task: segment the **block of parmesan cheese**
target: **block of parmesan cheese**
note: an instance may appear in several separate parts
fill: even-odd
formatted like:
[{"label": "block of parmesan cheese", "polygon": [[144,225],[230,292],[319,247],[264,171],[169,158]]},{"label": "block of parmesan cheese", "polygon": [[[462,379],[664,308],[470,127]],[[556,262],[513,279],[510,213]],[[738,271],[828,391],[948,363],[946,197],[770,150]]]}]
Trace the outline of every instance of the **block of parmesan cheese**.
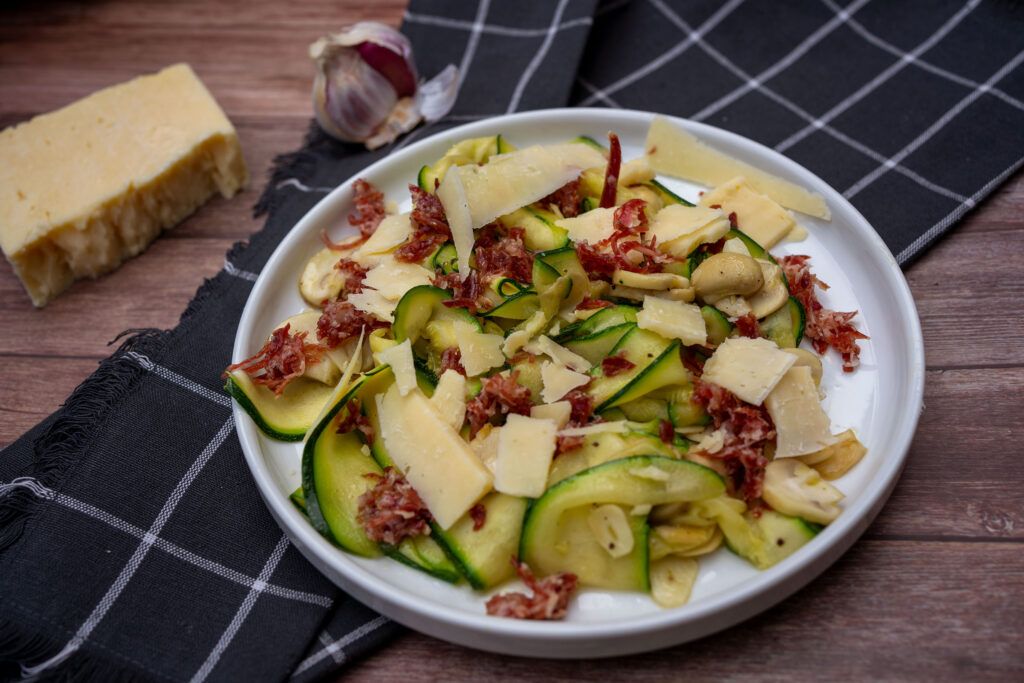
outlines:
[{"label": "block of parmesan cheese", "polygon": [[141,252],[163,230],[183,220],[216,193],[231,198],[246,183],[247,173],[235,129],[189,65],[180,64],[100,91],[70,105],[0,132],[0,246],[36,306],[43,306],[78,278],[100,276]]}]

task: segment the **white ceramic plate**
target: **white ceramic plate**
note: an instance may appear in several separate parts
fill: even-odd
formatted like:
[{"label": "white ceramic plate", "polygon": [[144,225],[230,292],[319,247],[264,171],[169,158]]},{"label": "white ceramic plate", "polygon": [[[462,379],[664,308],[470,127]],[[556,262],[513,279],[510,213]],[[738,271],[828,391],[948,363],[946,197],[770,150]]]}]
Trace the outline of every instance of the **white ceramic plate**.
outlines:
[{"label": "white ceramic plate", "polygon": [[[896,481],[915,430],[922,403],[924,356],[919,320],[908,286],[888,249],[859,212],[814,174],[758,143],[708,125],[676,121],[722,151],[823,194],[834,215],[830,223],[797,215],[811,233],[807,241],[780,245],[774,253],[810,253],[815,272],[832,287],[821,296],[829,308],[861,311],[856,323],[873,339],[862,344],[862,364],[855,374],[845,375],[832,351],[825,359],[825,406],[837,430],[853,427],[869,449],[866,458],[836,484],[847,495],[841,516],[801,550],[768,571],[759,571],[724,549],[700,561],[701,568],[690,603],[678,609],[661,609],[643,594],[582,590],[575,598],[566,620],[558,622],[534,622],[485,616],[485,595],[447,584],[388,559],[362,559],[344,553],[318,534],[287,499],[300,482],[300,446],[267,439],[236,403],[234,413],[245,457],[271,512],[303,554],[330,579],[361,602],[407,626],[439,638],[475,648],[508,654],[565,658],[610,656],[652,650],[698,638],[732,625],[774,605],[816,577],[859,537],[885,502]],[[409,204],[407,187],[422,164],[435,162],[457,139],[502,133],[516,146],[562,142],[582,133],[603,140],[610,129],[620,135],[625,160],[640,155],[652,114],[604,109],[561,109],[502,116],[453,129],[394,153],[357,174],[380,187],[388,198]],[[292,230],[273,253],[255,285],[241,318],[233,351],[235,362],[254,353],[279,321],[306,308],[297,290],[297,278],[307,259],[322,247],[318,236],[324,228],[337,240],[344,232],[352,201],[351,178],[323,199]],[[669,180],[665,184],[693,201],[702,187]]]}]

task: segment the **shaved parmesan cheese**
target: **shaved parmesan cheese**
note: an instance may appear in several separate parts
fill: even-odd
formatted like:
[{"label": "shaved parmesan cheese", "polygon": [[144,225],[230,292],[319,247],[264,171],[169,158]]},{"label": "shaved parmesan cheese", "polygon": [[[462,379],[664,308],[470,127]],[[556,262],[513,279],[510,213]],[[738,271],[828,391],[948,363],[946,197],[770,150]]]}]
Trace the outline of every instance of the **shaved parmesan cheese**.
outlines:
[{"label": "shaved parmesan cheese", "polygon": [[411,391],[417,388],[416,374],[410,340],[406,339],[405,341],[380,352],[376,355],[380,362],[390,366],[395,378],[396,384],[401,395],[405,396]]},{"label": "shaved parmesan cheese", "polygon": [[583,372],[590,369],[592,365],[588,360],[553,341],[547,335],[542,335],[523,346],[523,350],[534,355],[546,355],[553,361],[578,372]]},{"label": "shaved parmesan cheese", "polygon": [[438,524],[444,529],[448,529],[491,489],[493,477],[461,436],[440,418],[426,397],[420,391],[412,391],[403,397],[394,385],[385,392],[375,396],[380,418],[381,437],[388,454],[422,499]]},{"label": "shaved parmesan cheese", "polygon": [[809,367],[802,366],[790,368],[765,400],[765,405],[776,427],[777,439],[776,458],[799,456],[817,452],[837,441],[831,434],[830,420],[819,402],[818,392]]},{"label": "shaved parmesan cheese", "polygon": [[568,393],[574,389],[587,384],[590,380],[589,376],[569,369],[563,365],[545,361],[541,365],[541,375],[543,386],[541,394],[544,403],[552,403],[562,398]]},{"label": "shaved parmesan cheese", "polygon": [[694,450],[711,454],[717,453],[724,447],[725,439],[725,431],[722,429],[717,429],[703,435],[694,448]]},{"label": "shaved parmesan cheese", "polygon": [[796,225],[793,216],[781,206],[766,195],[755,191],[743,177],[736,177],[720,185],[704,195],[699,202],[703,206],[720,206],[722,211],[727,214],[735,214],[740,229],[766,249],[773,247],[789,233]]},{"label": "shaved parmesan cheese", "polygon": [[655,172],[646,157],[641,157],[622,163],[617,183],[621,186],[630,186],[648,182],[654,178]]},{"label": "shaved parmesan cheese", "polygon": [[506,494],[536,498],[544,493],[551,463],[556,447],[556,426],[553,421],[511,414],[499,432],[495,465],[494,484],[495,490]]},{"label": "shaved parmesan cheese", "polygon": [[463,279],[470,273],[469,262],[473,245],[475,241],[473,219],[467,194],[460,174],[455,167],[449,171],[436,191],[436,195],[444,207],[452,235],[457,257],[458,271]]},{"label": "shaved parmesan cheese", "polygon": [[650,164],[658,172],[712,186],[718,185],[738,175],[745,176],[755,190],[768,195],[783,206],[830,221],[830,211],[823,197],[802,187],[733,158],[706,145],[687,131],[662,117],[655,117],[649,130],[645,146]]},{"label": "shaved parmesan cheese", "polygon": [[502,427],[495,427],[486,423],[469,445],[485,467],[493,474],[495,470],[498,450],[498,441]]},{"label": "shaved parmesan cheese", "polygon": [[377,265],[368,271],[363,281],[364,288],[371,288],[378,291],[384,298],[390,301],[397,301],[411,288],[422,285],[431,284],[434,273],[417,264],[398,261],[392,255],[386,255]]},{"label": "shaved parmesan cheese", "polygon": [[468,377],[474,377],[483,373],[490,369],[504,364],[505,356],[501,350],[505,340],[501,335],[481,333],[468,323],[457,321],[455,327],[462,364]]},{"label": "shaved parmesan cheese", "polygon": [[716,384],[730,391],[742,400],[759,406],[780,381],[796,360],[794,356],[783,351],[774,343],[765,339],[729,338],[722,343],[705,365],[702,380]]},{"label": "shaved parmesan cheese", "polygon": [[369,257],[382,254],[398,246],[408,239],[412,231],[412,227],[409,213],[390,215],[383,219],[369,239],[353,252],[352,259],[365,266],[364,259],[375,260]]},{"label": "shaved parmesan cheese", "polygon": [[565,229],[572,240],[576,242],[586,241],[590,244],[595,244],[608,238],[614,231],[613,217],[615,212],[615,208],[596,208],[571,218],[563,218],[555,221],[556,226]]},{"label": "shaved parmesan cheese", "polygon": [[628,422],[624,420],[616,421],[603,422],[581,427],[563,429],[557,434],[560,436],[587,436],[592,434],[605,433],[625,433],[628,429]]},{"label": "shaved parmesan cheese", "polygon": [[570,421],[572,409],[571,404],[567,401],[560,401],[553,403],[532,406],[530,412],[530,416],[534,418],[552,420],[561,429]]},{"label": "shaved parmesan cheese", "polygon": [[365,289],[361,292],[348,294],[347,301],[357,309],[370,314],[382,320],[392,322],[394,311],[397,305],[397,301],[388,300],[377,291],[372,289]]},{"label": "shaved parmesan cheese", "polygon": [[723,243],[722,253],[733,253],[746,256],[750,256],[750,253],[742,239],[736,237],[727,240]]},{"label": "shaved parmesan cheese", "polygon": [[650,296],[645,296],[643,302],[643,307],[637,315],[637,324],[640,328],[652,331],[668,339],[680,339],[685,345],[704,345],[707,340],[706,323],[697,305]]},{"label": "shaved parmesan cheese", "polygon": [[466,406],[466,380],[464,376],[452,369],[448,369],[440,377],[430,401],[432,405],[445,422],[457,431],[461,429],[465,418]]},{"label": "shaved parmesan cheese", "polygon": [[724,237],[731,227],[728,218],[721,210],[704,207],[688,207],[683,205],[673,204],[663,208],[655,215],[650,225],[649,233],[657,238],[659,250],[685,259],[699,244],[714,242]]}]

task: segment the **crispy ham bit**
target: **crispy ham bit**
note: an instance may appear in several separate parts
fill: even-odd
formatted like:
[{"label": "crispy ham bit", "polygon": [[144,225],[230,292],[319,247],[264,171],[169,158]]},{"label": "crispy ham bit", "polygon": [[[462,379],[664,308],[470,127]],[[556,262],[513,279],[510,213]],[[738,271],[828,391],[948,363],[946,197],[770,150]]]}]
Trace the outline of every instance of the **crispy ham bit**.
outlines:
[{"label": "crispy ham bit", "polygon": [[509,228],[503,236],[498,227],[492,224],[481,229],[473,250],[477,270],[485,283],[495,277],[507,277],[522,283],[529,283],[532,279],[533,257],[526,249],[523,238],[525,233],[522,228]]},{"label": "crispy ham bit", "polygon": [[488,308],[490,304],[485,295],[484,289],[478,270],[471,270],[470,274],[464,279],[456,272],[445,275],[438,273],[433,280],[434,285],[443,289],[452,290],[453,298],[442,302],[444,306],[451,308],[465,308],[471,313],[476,314]]},{"label": "crispy ham bit", "polygon": [[576,306],[576,310],[594,310],[613,306],[614,304],[609,301],[601,299],[595,299],[586,297]]},{"label": "crispy ham bit", "polygon": [[825,308],[818,299],[815,287],[828,290],[828,285],[816,277],[811,270],[809,263],[810,257],[805,255],[784,256],[780,262],[794,296],[798,299],[805,309],[806,317],[805,334],[819,354],[824,354],[830,346],[842,356],[844,372],[853,372],[859,364],[860,348],[857,341],[868,337],[856,329],[851,321],[856,315],[858,311],[838,312]]},{"label": "crispy ham bit", "polygon": [[363,290],[362,284],[367,274],[368,270],[352,260],[345,258],[341,258],[335,266],[345,277],[344,284],[344,291],[351,293],[357,293]]},{"label": "crispy ham bit", "polygon": [[609,137],[610,149],[602,193],[599,206],[602,208],[610,208],[615,206],[618,184],[618,180],[621,169],[621,145],[618,137],[616,134],[609,132],[608,137]]},{"label": "crispy ham bit", "polygon": [[368,444],[373,442],[374,438],[374,431],[368,417],[362,412],[360,399],[357,397],[350,400],[341,414],[336,432],[342,434],[358,431],[363,436],[364,442]]},{"label": "crispy ham bit", "polygon": [[370,237],[376,230],[380,223],[386,216],[384,200],[384,194],[372,184],[363,179],[357,179],[353,184],[355,194],[354,201],[356,212],[348,216],[348,220],[350,224],[358,229],[364,240]]},{"label": "crispy ham bit", "polygon": [[486,507],[481,503],[478,503],[469,509],[469,515],[473,522],[473,531],[479,531],[486,524],[487,511]]},{"label": "crispy ham bit", "polygon": [[387,328],[390,324],[379,320],[367,313],[358,309],[352,304],[345,301],[334,301],[325,303],[320,317],[317,322],[317,336],[329,348],[334,348],[353,338],[357,337],[362,333],[368,333],[380,328]]},{"label": "crispy ham bit", "polygon": [[466,377],[466,372],[461,361],[461,350],[457,347],[448,347],[442,353],[440,359],[440,368],[438,374],[439,376],[449,369],[454,371]]},{"label": "crispy ham bit", "polygon": [[383,474],[369,473],[363,476],[376,482],[374,487],[359,496],[357,520],[371,540],[388,545],[397,545],[405,538],[420,535],[429,535],[431,516],[419,495],[397,469],[389,466],[385,469]]},{"label": "crispy ham bit", "polygon": [[775,428],[765,408],[745,403],[727,390],[712,383],[695,380],[693,397],[712,418],[714,427],[724,432],[724,445],[720,450],[706,455],[722,462],[730,479],[731,488],[741,493],[747,503],[759,499],[762,491],[765,468],[768,462],[764,454],[765,445],[776,436]]},{"label": "crispy ham bit", "polygon": [[512,561],[518,575],[532,593],[528,595],[521,592],[506,592],[490,598],[486,604],[488,615],[520,619],[543,620],[555,620],[564,618],[567,612],[568,602],[577,585],[577,575],[564,572],[537,579],[527,565],[513,558]]},{"label": "crispy ham bit", "polygon": [[554,207],[565,218],[571,218],[578,215],[581,201],[580,186],[580,181],[577,179],[568,183],[551,194],[541,199],[538,203],[543,207]]},{"label": "crispy ham bit", "polygon": [[421,262],[439,246],[450,240],[452,236],[443,205],[435,195],[425,191],[414,185],[409,185],[413,206],[410,217],[413,230],[410,238],[395,251],[395,260],[414,263]]},{"label": "crispy ham bit", "polygon": [[757,319],[751,312],[736,319],[735,324],[737,330],[741,336],[753,339],[760,338],[759,325]]},{"label": "crispy ham bit", "polygon": [[508,375],[497,374],[483,380],[481,392],[466,404],[466,414],[469,422],[471,439],[486,424],[496,422],[496,418],[512,413],[528,416],[532,405],[530,390],[517,382],[519,371],[514,371]]},{"label": "crispy ham bit", "polygon": [[590,279],[610,282],[617,267],[616,259],[612,254],[603,252],[597,247],[591,245],[585,241],[576,243],[577,254],[581,264]]},{"label": "crispy ham bit", "polygon": [[[564,429],[582,427],[590,424],[593,416],[594,402],[592,396],[584,391],[584,388],[573,389],[561,400],[569,402],[571,410],[570,418]],[[559,435],[556,439],[556,456],[580,448],[585,442],[586,436],[576,435],[569,436]],[[594,422],[602,421],[599,419]]]},{"label": "crispy ham bit", "polygon": [[624,357],[624,352],[620,352],[614,355],[604,358],[601,363],[602,370],[604,377],[612,377],[628,371],[636,367],[635,364]]},{"label": "crispy ham bit", "polygon": [[320,362],[325,348],[319,344],[306,342],[307,332],[302,332],[292,335],[290,331],[290,323],[281,327],[274,330],[269,341],[251,357],[229,366],[225,371],[224,375],[237,370],[241,370],[248,374],[254,383],[265,386],[278,396],[282,394],[289,382],[303,375],[307,365]]}]

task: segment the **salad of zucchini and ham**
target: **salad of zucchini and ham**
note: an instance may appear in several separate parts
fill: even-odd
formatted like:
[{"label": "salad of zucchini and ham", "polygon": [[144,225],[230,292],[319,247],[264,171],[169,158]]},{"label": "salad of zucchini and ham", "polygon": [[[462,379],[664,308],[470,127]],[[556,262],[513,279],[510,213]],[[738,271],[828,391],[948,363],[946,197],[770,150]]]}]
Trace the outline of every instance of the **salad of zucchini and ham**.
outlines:
[{"label": "salad of zucchini and ham", "polygon": [[724,546],[760,569],[770,567],[797,550],[840,514],[843,495],[831,484],[866,453],[854,432],[834,434],[821,402],[822,355],[834,349],[848,373],[856,369],[861,338],[849,312],[830,311],[817,298],[825,287],[807,256],[774,257],[766,250],[800,230],[786,206],[785,181],[758,184],[739,176],[717,184],[692,205],[657,180],[654,169],[672,174],[671,139],[648,145],[646,156],[623,162],[619,139],[610,133],[607,147],[590,138],[517,149],[501,136],[463,140],[419,174],[410,188],[412,210],[398,214],[369,180],[356,180],[351,224],[359,235],[337,242],[327,235],[299,277],[300,293],[310,308],[281,322],[254,356],[226,368],[226,388],[269,438],[302,442],[302,486],[291,496],[315,528],[343,550],[364,557],[386,556],[443,580],[489,591],[518,576],[527,590],[493,594],[485,604],[488,614],[525,619],[563,618],[576,587],[648,592],[663,607],[686,603],[702,557]]}]

